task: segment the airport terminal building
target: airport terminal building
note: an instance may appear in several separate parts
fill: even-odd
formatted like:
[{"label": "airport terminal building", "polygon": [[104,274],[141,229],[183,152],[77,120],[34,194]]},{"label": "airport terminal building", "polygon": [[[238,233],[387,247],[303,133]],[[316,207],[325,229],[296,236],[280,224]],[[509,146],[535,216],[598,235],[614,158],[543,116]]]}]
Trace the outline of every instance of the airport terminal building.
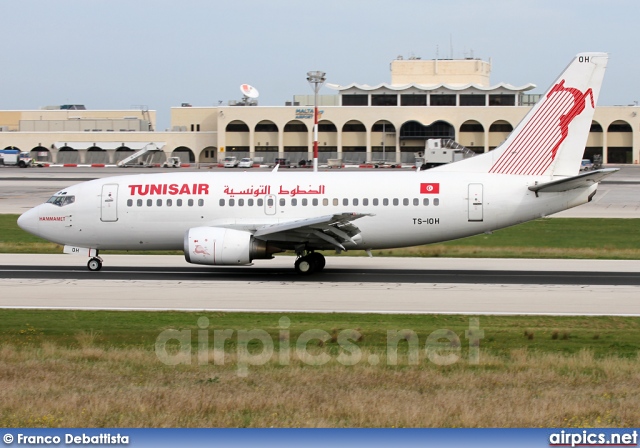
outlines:
[{"label": "airport terminal building", "polygon": [[[413,163],[416,153],[424,151],[426,139],[435,138],[452,139],[476,152],[487,152],[499,146],[540,96],[529,93],[535,85],[490,84],[491,63],[479,59],[439,60],[405,59],[400,57],[391,62],[391,82],[373,86],[355,83],[347,86],[325,86],[319,100],[319,163],[341,158],[344,163],[359,163],[384,160],[395,163]],[[281,106],[261,106],[249,98],[214,107],[193,107],[188,104],[171,108],[171,130],[156,131],[156,112],[145,108],[126,110],[87,110],[81,105],[68,105],[37,110],[0,111],[0,148],[13,147],[30,152],[37,161],[63,164],[114,164],[151,143],[158,150],[149,155],[154,163],[161,163],[168,157],[177,156],[185,163],[216,163],[227,155],[260,158],[267,164],[277,158],[286,158],[293,163],[312,158],[313,136],[313,95],[300,95]],[[604,163],[627,164],[638,163],[640,159],[640,119],[637,106],[597,106],[585,152],[585,159],[600,154]]]}]

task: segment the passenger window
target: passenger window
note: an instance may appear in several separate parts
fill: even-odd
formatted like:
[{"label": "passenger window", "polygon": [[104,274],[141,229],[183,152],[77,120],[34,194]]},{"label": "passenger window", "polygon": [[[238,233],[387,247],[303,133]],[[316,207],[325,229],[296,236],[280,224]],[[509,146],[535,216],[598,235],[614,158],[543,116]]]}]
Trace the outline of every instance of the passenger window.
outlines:
[{"label": "passenger window", "polygon": [[262,199],[257,199],[257,206],[258,206],[262,207],[264,204],[264,200]]},{"label": "passenger window", "polygon": [[169,207],[172,206],[172,199],[167,199],[166,201],[166,205]]},{"label": "passenger window", "polygon": [[429,200],[428,198],[424,198],[423,200],[423,204],[424,206],[428,206],[429,204]]},{"label": "passenger window", "polygon": [[128,199],[127,202],[127,206],[130,207],[133,205],[133,201],[132,199]]},{"label": "passenger window", "polygon": [[238,206],[244,206],[244,199],[238,199]]},{"label": "passenger window", "polygon": [[162,205],[162,199],[157,199],[156,204],[159,207],[163,206]]},{"label": "passenger window", "polygon": [[413,205],[415,206],[419,206],[419,200],[418,198],[414,198],[413,201]]},{"label": "passenger window", "polygon": [[229,199],[229,206],[232,207],[235,205],[235,199]]},{"label": "passenger window", "polygon": [[272,207],[274,206],[274,202],[273,198],[269,198],[267,201],[267,205],[268,207]]},{"label": "passenger window", "polygon": [[323,201],[323,206],[328,206],[329,203],[328,198],[324,198]]},{"label": "passenger window", "polygon": [[194,205],[194,201],[193,199],[189,199],[188,202],[188,206],[191,207]]},{"label": "passenger window", "polygon": [[285,200],[284,198],[280,198],[279,203],[280,206],[285,206]]},{"label": "passenger window", "polygon": [[249,206],[253,206],[254,204],[254,199],[248,199],[247,201],[247,205]]},{"label": "passenger window", "polygon": [[348,206],[349,204],[349,200],[346,198],[344,198],[343,201],[343,206]]},{"label": "passenger window", "polygon": [[433,202],[434,207],[435,206],[438,206],[439,204],[439,198],[435,198]]},{"label": "passenger window", "polygon": [[352,203],[354,206],[358,206],[359,200],[356,198],[354,198]]},{"label": "passenger window", "polygon": [[293,206],[297,206],[297,200],[296,198],[292,198],[291,201],[291,205]]},{"label": "passenger window", "polygon": [[150,207],[152,206],[153,202],[151,199],[148,199],[147,202],[147,206]]},{"label": "passenger window", "polygon": [[176,205],[179,207],[183,206],[182,205],[182,199],[177,199],[176,201]]},{"label": "passenger window", "polygon": [[369,205],[369,201],[368,198],[364,198],[362,202],[363,207],[364,206],[368,206]]},{"label": "passenger window", "polygon": [[378,198],[374,198],[373,201],[373,206],[378,206],[379,202]]},{"label": "passenger window", "polygon": [[222,207],[225,206],[225,199],[220,199],[219,201],[219,205]]},{"label": "passenger window", "polygon": [[409,200],[408,198],[404,198],[403,200],[403,204],[404,206],[408,206],[409,204]]},{"label": "passenger window", "polygon": [[198,206],[203,206],[204,204],[204,199],[199,199],[198,202]]},{"label": "passenger window", "polygon": [[137,202],[137,206],[140,207],[143,205],[143,201],[142,199],[138,199]]},{"label": "passenger window", "polygon": [[312,201],[312,205],[314,206],[318,206],[319,202],[317,198],[313,198]]},{"label": "passenger window", "polygon": [[337,198],[334,198],[333,201],[333,206],[338,206],[339,204],[339,202]]},{"label": "passenger window", "polygon": [[399,200],[398,198],[394,198],[393,200],[393,204],[394,206],[398,206],[399,204]]},{"label": "passenger window", "polygon": [[305,198],[303,199],[302,200],[302,206],[307,206],[308,204],[308,200],[309,199]]},{"label": "passenger window", "polygon": [[389,200],[388,198],[384,198],[383,201],[383,206],[388,206],[389,204]]}]

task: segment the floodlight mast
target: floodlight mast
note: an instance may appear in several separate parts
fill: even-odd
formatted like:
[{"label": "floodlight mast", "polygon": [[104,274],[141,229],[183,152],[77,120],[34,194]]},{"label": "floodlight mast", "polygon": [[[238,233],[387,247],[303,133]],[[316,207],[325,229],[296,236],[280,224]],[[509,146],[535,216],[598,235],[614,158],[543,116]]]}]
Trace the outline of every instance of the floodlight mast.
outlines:
[{"label": "floodlight mast", "polygon": [[318,171],[318,108],[318,93],[322,86],[326,80],[326,73],[321,71],[309,71],[307,74],[307,80],[311,85],[314,92],[314,146],[313,171],[316,172]]}]

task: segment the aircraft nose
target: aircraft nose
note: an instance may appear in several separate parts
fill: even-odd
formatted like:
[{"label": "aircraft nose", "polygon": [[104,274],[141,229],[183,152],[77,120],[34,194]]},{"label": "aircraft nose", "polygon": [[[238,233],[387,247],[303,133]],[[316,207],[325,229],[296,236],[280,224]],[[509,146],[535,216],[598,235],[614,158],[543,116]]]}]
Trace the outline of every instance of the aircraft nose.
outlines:
[{"label": "aircraft nose", "polygon": [[18,219],[17,223],[19,227],[28,232],[33,234],[37,234],[38,230],[39,214],[36,207],[29,210],[21,215]]}]

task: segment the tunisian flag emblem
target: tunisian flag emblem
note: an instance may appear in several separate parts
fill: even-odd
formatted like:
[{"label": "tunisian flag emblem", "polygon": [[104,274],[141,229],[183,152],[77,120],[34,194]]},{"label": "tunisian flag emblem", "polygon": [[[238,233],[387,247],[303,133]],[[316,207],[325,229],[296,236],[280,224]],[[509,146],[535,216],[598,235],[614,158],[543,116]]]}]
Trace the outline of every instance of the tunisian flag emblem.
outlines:
[{"label": "tunisian flag emblem", "polygon": [[439,183],[421,183],[420,186],[420,194],[439,194]]}]

